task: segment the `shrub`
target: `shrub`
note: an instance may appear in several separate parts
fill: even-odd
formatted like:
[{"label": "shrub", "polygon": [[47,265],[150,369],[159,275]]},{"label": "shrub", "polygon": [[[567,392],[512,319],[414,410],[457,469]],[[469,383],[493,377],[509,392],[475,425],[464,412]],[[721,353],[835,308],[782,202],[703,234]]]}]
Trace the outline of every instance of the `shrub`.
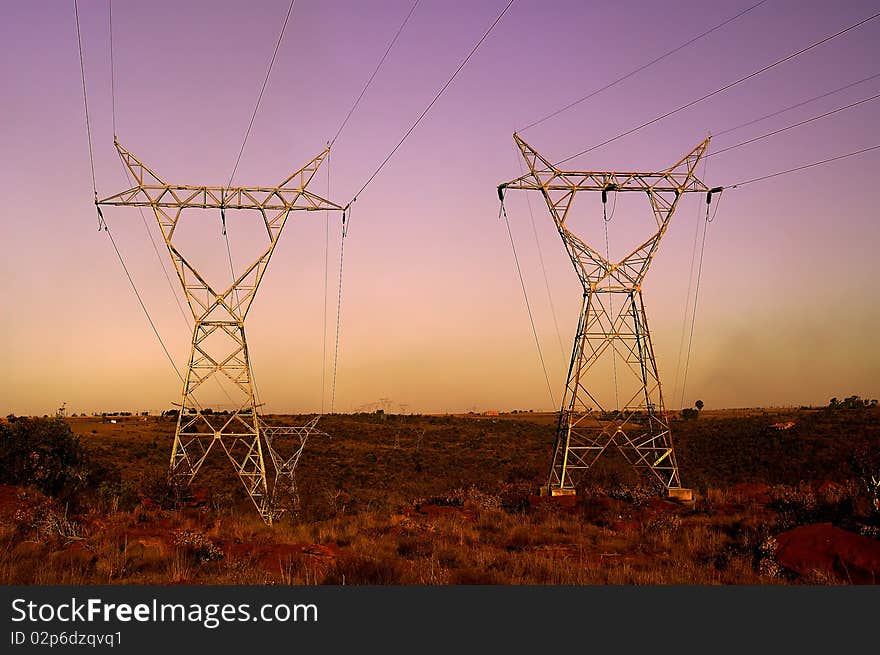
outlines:
[{"label": "shrub", "polygon": [[88,476],[86,457],[78,438],[73,433],[65,419],[58,417],[48,418],[19,418],[13,422],[0,424],[0,483],[15,485],[32,485],[49,496],[70,496],[84,486]]}]

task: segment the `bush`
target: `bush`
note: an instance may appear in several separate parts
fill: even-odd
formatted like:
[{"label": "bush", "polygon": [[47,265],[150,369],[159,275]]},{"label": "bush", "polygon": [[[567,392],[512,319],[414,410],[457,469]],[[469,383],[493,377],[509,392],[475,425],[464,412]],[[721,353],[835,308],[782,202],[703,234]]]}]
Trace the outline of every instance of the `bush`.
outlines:
[{"label": "bush", "polygon": [[32,485],[45,494],[51,496],[70,496],[85,485],[88,474],[85,455],[78,438],[72,432],[65,419],[58,417],[48,418],[19,418],[13,422],[0,424],[0,483],[14,485]]}]

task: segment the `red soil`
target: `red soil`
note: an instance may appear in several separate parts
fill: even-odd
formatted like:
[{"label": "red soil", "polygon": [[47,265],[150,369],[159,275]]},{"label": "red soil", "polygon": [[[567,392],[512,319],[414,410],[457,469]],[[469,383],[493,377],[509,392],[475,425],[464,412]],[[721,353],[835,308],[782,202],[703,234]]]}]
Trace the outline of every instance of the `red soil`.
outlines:
[{"label": "red soil", "polygon": [[459,516],[467,520],[475,520],[477,514],[473,510],[457,506],[448,505],[426,504],[420,504],[415,506],[415,511],[420,514],[426,515],[431,517],[452,516]]},{"label": "red soil", "polygon": [[859,535],[833,526],[829,522],[799,527],[776,536],[778,547],[776,558],[779,564],[802,575],[807,575],[817,571],[835,576],[843,581],[859,584],[876,584],[880,579],[880,541]]}]

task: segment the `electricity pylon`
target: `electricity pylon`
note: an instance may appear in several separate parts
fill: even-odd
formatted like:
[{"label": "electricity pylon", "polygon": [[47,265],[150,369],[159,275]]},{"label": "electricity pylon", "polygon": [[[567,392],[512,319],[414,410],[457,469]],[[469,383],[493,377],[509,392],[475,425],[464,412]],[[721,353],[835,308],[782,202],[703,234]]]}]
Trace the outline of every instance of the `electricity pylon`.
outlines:
[{"label": "electricity pylon", "polygon": [[[647,469],[664,485],[670,496],[690,500],[692,491],[682,488],[642,295],[642,283],[683,193],[704,192],[709,202],[713,191],[695,176],[695,168],[709,145],[709,137],[667,170],[655,172],[564,171],[557,168],[515,133],[514,138],[530,172],[497,188],[502,204],[505,189],[540,190],[583,287],[581,310],[556,431],[553,457],[547,486],[541,491],[554,495],[574,494],[577,484],[609,446],[614,444],[629,463],[638,469]],[[578,191],[602,191],[604,204],[608,191],[646,193],[656,222],[656,232],[616,264],[573,233],[566,224],[575,196]],[[616,379],[616,359],[621,359],[635,378],[614,411],[600,403],[594,393],[598,361],[611,355]]]},{"label": "electricity pylon", "polygon": [[[315,427],[320,417],[316,417],[303,426],[274,426],[263,424],[261,428],[264,439],[275,469],[275,479],[273,487],[273,493],[276,497],[282,491],[279,487],[283,477],[288,480],[288,492],[293,498],[295,512],[300,510],[300,502],[296,483],[295,470],[309,438],[313,436],[330,436]],[[295,437],[296,441],[292,444],[294,448],[293,452],[283,454],[279,451],[277,442],[279,437]]]},{"label": "electricity pylon", "polygon": [[[153,210],[194,319],[194,327],[189,362],[183,382],[182,398],[170,461],[170,474],[173,481],[190,484],[215,444],[220,444],[262,518],[271,524],[273,511],[266,476],[261,434],[266,428],[258,413],[244,322],[285,224],[291,211],[344,210],[341,206],[306,190],[329,151],[329,147],[275,187],[223,187],[176,185],[167,183],[117,142],[117,151],[137,185],[99,201],[97,205],[149,207]],[[174,236],[184,209],[220,209],[225,224],[225,210],[250,210],[258,213],[268,236],[269,245],[224,288],[212,286],[175,245]],[[233,411],[227,414],[207,412],[196,396],[210,378],[216,378],[232,390]],[[270,453],[275,459],[275,448],[269,443]]]}]

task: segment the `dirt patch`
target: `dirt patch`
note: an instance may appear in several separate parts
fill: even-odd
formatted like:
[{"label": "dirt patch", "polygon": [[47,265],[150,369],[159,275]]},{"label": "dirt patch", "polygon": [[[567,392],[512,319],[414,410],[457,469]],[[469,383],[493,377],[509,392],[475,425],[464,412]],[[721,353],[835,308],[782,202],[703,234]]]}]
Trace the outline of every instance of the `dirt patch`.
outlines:
[{"label": "dirt patch", "polygon": [[224,549],[227,558],[240,559],[248,559],[267,573],[276,574],[287,563],[305,556],[309,557],[316,561],[329,561],[339,558],[342,554],[338,545],[334,542],[323,544],[257,544],[238,542],[233,542],[225,544]]},{"label": "dirt patch", "polygon": [[733,486],[730,491],[730,495],[747,502],[758,504],[766,504],[770,502],[771,498],[772,488],[770,485],[761,483],[741,483]]},{"label": "dirt patch", "polygon": [[19,495],[21,491],[21,487],[10,485],[0,485],[0,515],[8,515],[13,513],[19,505]]},{"label": "dirt patch", "polygon": [[460,517],[469,520],[476,520],[476,513],[471,509],[453,505],[424,504],[420,504],[415,507],[416,513],[428,516],[433,518],[440,517]]},{"label": "dirt patch", "polygon": [[529,495],[528,500],[529,506],[533,509],[574,509],[578,504],[578,496],[573,494],[568,495],[550,496]]},{"label": "dirt patch", "polygon": [[880,541],[859,535],[836,527],[829,523],[822,523],[799,527],[776,536],[778,547],[776,554],[777,562],[784,567],[804,576],[813,575],[817,572],[832,576],[840,581],[858,584],[876,584],[880,579]]}]

